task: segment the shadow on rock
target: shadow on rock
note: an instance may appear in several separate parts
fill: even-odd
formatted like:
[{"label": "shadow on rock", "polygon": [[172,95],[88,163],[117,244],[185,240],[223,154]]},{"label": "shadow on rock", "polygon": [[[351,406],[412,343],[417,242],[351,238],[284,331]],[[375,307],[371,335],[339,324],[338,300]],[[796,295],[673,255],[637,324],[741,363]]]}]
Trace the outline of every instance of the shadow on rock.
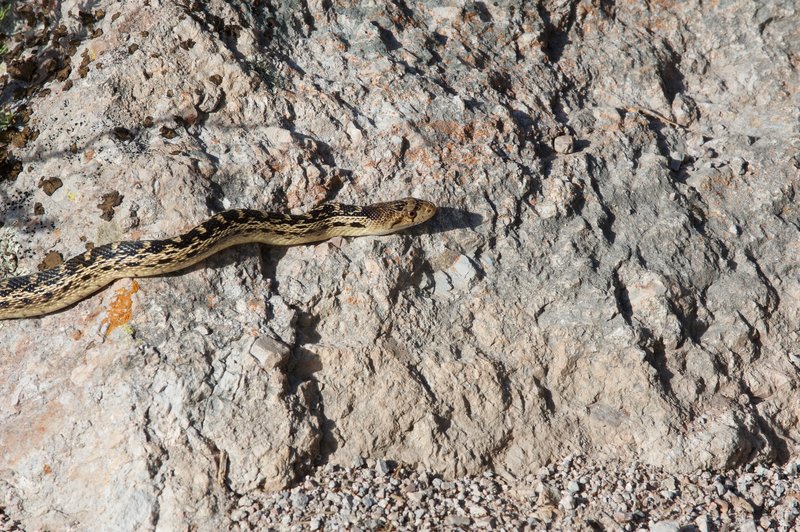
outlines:
[{"label": "shadow on rock", "polygon": [[477,213],[471,212],[466,210],[447,207],[439,207],[435,216],[429,221],[421,225],[408,230],[407,233],[414,235],[425,234],[436,234],[458,229],[472,229],[476,228],[483,223],[483,216]]}]

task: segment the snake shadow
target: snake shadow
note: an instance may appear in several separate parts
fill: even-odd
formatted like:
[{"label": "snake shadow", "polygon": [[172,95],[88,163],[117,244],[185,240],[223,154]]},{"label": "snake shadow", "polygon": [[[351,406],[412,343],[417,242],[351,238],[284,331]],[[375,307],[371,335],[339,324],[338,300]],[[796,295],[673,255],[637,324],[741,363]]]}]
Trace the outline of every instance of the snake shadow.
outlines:
[{"label": "snake shadow", "polygon": [[474,229],[483,223],[483,215],[463,209],[459,209],[450,207],[438,207],[435,216],[430,220],[418,226],[413,227],[400,234],[422,235],[423,234],[433,235],[461,229]]}]

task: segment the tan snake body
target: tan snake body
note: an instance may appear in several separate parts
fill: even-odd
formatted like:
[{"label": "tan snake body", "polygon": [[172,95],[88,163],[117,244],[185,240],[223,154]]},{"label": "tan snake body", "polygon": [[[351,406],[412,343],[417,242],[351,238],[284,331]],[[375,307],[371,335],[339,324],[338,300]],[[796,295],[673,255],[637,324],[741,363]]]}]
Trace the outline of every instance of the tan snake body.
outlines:
[{"label": "tan snake body", "polygon": [[425,222],[435,214],[436,208],[432,203],[414,198],[407,199],[375,204],[363,207],[337,204],[325,204],[301,215],[281,214],[249,209],[228,210],[215,215],[184,234],[173,238],[160,240],[122,241],[99,246],[68,260],[59,266],[36,273],[0,280],[0,320],[36,316],[60,310],[92,294],[116,279],[159,275],[184,269],[230,246],[246,243],[258,243],[283,246],[320,241],[339,236],[385,235]]}]

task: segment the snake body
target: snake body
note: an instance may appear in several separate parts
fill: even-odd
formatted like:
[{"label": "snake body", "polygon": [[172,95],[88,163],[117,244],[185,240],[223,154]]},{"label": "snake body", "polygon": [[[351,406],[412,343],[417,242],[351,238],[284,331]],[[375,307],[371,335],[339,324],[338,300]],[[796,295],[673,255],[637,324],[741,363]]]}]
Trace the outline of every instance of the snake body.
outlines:
[{"label": "snake body", "polygon": [[60,310],[94,293],[114,280],[122,278],[154,276],[184,269],[230,246],[246,243],[259,243],[282,246],[316,242],[339,236],[385,235],[422,223],[434,215],[437,209],[432,203],[414,198],[363,206],[324,204],[302,215],[283,214],[247,209],[228,210],[217,214],[180,236],[161,240],[124,241],[99,246],[68,260],[59,266],[36,273],[0,280],[0,320],[36,316]]}]

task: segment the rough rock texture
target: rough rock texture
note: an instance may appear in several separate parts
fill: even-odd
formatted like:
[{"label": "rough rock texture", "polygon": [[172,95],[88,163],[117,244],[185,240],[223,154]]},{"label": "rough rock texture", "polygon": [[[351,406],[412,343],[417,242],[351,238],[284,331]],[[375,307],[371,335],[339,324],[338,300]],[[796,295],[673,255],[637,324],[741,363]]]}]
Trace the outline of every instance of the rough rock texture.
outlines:
[{"label": "rough rock texture", "polygon": [[5,275],[34,270],[52,250],[67,258],[96,243],[176,235],[220,209],[238,207],[301,211],[325,200],[362,204],[414,194],[443,206],[433,223],[401,234],[278,250],[243,245],[179,275],[121,282],[59,314],[0,324],[0,507],[7,518],[32,528],[227,527],[239,495],[285,488],[317,464],[351,464],[360,457],[388,457],[451,477],[493,470],[509,478],[525,476],[569,452],[643,463],[680,474],[799,457],[800,215],[796,195],[800,179],[799,13],[793,1],[668,4],[576,1],[415,3],[112,1],[62,1],[42,12],[5,58],[3,103],[26,108],[2,165],[0,250]]}]

